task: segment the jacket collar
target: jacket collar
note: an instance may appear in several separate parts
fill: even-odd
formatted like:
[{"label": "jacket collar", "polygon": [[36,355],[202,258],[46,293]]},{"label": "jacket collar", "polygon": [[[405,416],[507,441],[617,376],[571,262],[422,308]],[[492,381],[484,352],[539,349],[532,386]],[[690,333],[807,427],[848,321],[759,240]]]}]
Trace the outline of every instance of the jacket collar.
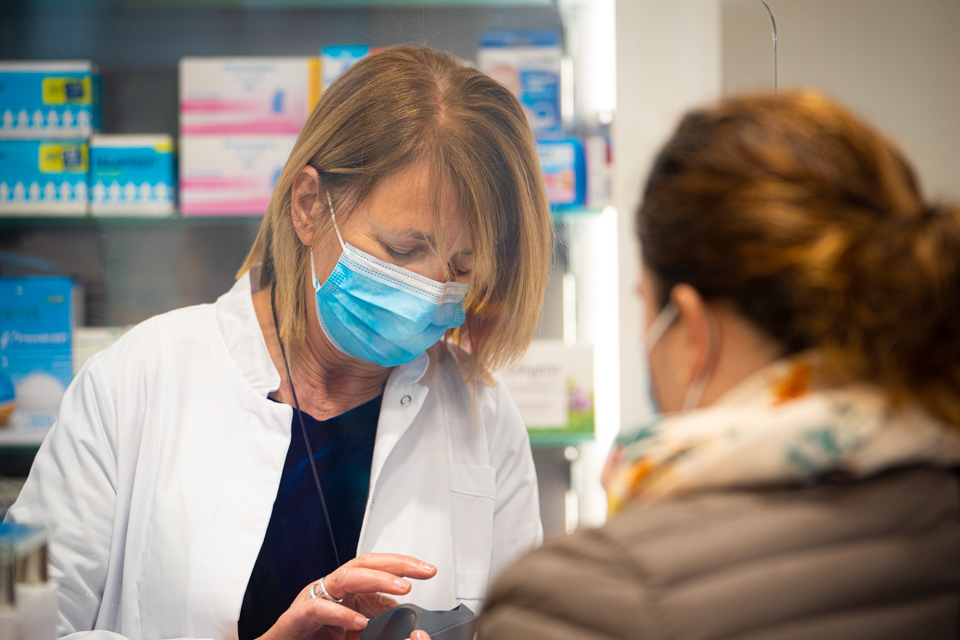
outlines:
[{"label": "jacket collar", "polygon": [[[227,349],[244,379],[257,394],[264,397],[279,388],[281,378],[272,361],[256,315],[252,295],[259,280],[258,270],[254,269],[241,276],[228,291],[217,300],[215,307],[219,328]],[[395,368],[387,379],[386,390],[406,389],[420,387],[419,383],[429,369],[430,357],[426,352],[412,362]]]}]

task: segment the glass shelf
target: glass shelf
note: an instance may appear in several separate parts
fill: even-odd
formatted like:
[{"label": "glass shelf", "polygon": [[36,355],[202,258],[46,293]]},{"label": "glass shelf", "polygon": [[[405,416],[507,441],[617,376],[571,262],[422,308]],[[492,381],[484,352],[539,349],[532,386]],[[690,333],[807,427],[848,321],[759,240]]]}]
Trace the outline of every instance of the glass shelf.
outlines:
[{"label": "glass shelf", "polygon": [[16,216],[0,216],[0,227],[80,226],[88,227],[109,226],[128,226],[133,225],[167,227],[175,226],[240,225],[259,226],[263,216],[213,216],[185,217],[177,215],[169,216],[151,216],[131,215],[97,216],[82,215],[70,216],[44,216],[40,215]]},{"label": "glass shelf", "polygon": [[[259,226],[263,216],[236,216],[232,215],[216,216],[182,216],[178,214],[168,216],[126,215],[93,216],[89,215],[15,215],[0,215],[0,227],[78,226],[125,226],[134,225],[151,226],[206,225],[242,225]],[[603,208],[569,208],[557,209],[551,208],[551,215],[556,220],[562,220],[567,217],[573,218],[600,214]]]},{"label": "glass shelf", "polygon": [[30,10],[46,10],[67,8],[89,11],[122,8],[145,9],[242,9],[360,9],[369,8],[373,9],[392,8],[404,9],[445,8],[550,7],[554,6],[554,0],[80,0],[30,0]]},{"label": "glass shelf", "polygon": [[576,446],[584,443],[593,441],[595,438],[593,433],[566,433],[562,432],[552,433],[539,430],[528,431],[532,447],[557,447]]}]

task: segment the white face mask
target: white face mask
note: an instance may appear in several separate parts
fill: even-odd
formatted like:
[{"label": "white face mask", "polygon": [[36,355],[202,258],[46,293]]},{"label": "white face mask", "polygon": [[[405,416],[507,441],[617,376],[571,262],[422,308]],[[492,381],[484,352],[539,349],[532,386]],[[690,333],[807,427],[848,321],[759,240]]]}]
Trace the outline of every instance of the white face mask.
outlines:
[{"label": "white face mask", "polygon": [[[662,407],[654,390],[652,370],[649,369],[649,356],[653,349],[667,331],[676,321],[679,316],[679,309],[672,302],[668,302],[661,310],[651,324],[644,337],[644,341],[648,364],[648,379],[650,383],[650,395],[653,406],[657,413],[663,413]],[[704,393],[712,371],[712,365],[702,368],[688,388],[684,398],[683,411],[687,411],[699,408]],[[710,337],[712,342],[714,338],[714,331],[711,323]]]}]

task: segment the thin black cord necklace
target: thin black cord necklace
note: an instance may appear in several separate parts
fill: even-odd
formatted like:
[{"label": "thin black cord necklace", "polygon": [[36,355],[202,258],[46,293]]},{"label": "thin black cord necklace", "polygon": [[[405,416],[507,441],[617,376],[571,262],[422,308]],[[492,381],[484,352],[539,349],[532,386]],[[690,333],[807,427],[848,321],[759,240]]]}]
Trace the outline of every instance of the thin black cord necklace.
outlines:
[{"label": "thin black cord necklace", "polygon": [[275,303],[275,291],[276,285],[274,282],[271,287],[271,307],[275,328],[283,359],[288,376],[288,380],[296,407],[297,413],[313,476],[320,499],[327,530],[329,535],[337,567],[341,567],[341,564],[329,514],[319,478],[307,432],[300,408],[283,342],[281,338]]}]

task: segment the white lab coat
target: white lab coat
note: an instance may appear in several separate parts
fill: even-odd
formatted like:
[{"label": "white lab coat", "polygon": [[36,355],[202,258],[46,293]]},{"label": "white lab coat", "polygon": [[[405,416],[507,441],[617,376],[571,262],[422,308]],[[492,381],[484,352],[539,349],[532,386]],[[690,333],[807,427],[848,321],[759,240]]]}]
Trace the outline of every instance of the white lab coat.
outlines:
[{"label": "white lab coat", "polygon": [[[268,524],[291,434],[292,408],[267,399],[281,382],[258,326],[247,275],[215,303],[177,310],[145,321],[86,364],[66,392],[58,421],[40,449],[28,480],[7,519],[52,527],[51,574],[61,587],[59,635],[89,630],[111,631],[134,640],[184,637],[235,638],[242,599]],[[461,603],[478,608],[490,578],[516,557],[542,541],[536,479],[529,443],[520,415],[502,386],[463,385],[452,357],[430,366],[426,355],[391,372],[385,387],[373,456],[370,491],[357,552],[405,553],[438,566],[435,578],[415,584],[407,600],[430,609],[449,609]]]}]

